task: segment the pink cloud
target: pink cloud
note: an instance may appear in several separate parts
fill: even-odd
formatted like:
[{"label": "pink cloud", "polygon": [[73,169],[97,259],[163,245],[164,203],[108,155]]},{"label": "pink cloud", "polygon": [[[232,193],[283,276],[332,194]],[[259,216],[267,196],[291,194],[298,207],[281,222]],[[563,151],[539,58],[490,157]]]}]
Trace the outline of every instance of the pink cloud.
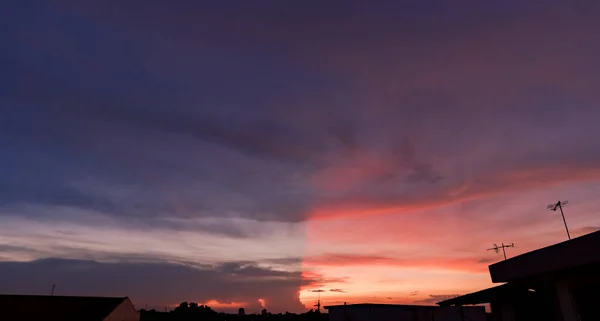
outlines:
[{"label": "pink cloud", "polygon": [[333,266],[371,266],[382,265],[409,268],[418,268],[442,270],[446,270],[463,271],[473,273],[485,273],[487,270],[487,264],[479,259],[467,258],[438,257],[412,258],[398,258],[381,256],[359,255],[336,254],[305,258],[304,263],[309,266],[318,266],[322,267]]},{"label": "pink cloud", "polygon": [[312,212],[311,219],[316,220],[340,217],[348,217],[394,213],[399,214],[414,211],[429,210],[473,200],[521,190],[533,190],[567,183],[592,181],[600,178],[600,167],[593,166],[589,167],[562,165],[531,169],[523,168],[486,173],[481,176],[468,179],[453,186],[426,191],[412,198],[407,198],[400,195],[396,197],[375,197],[371,198],[358,195],[350,195],[321,201]]}]

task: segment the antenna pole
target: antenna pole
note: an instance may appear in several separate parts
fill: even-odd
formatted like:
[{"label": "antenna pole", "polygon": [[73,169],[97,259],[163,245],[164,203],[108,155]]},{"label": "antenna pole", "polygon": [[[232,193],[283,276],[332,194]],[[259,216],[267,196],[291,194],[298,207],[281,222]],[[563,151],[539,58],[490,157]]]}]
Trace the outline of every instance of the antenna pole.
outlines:
[{"label": "antenna pole", "polygon": [[565,217],[564,215],[563,206],[567,205],[568,201],[561,201],[559,200],[558,202],[548,205],[547,208],[553,211],[555,211],[559,208],[567,234],[569,240],[571,240],[570,232],[569,232]]},{"label": "antenna pole", "polygon": [[54,294],[55,288],[55,284],[53,284],[51,292],[51,296],[55,295]]},{"label": "antenna pole", "polygon": [[317,312],[321,313],[320,312],[320,308],[321,306],[320,299],[320,293],[321,293],[319,290],[318,295],[318,301],[316,305],[315,305],[317,308]]},{"label": "antenna pole", "polygon": [[568,237],[569,240],[571,240],[570,234],[568,228],[564,214],[561,202],[559,200],[558,205],[558,206],[560,210],[561,214],[565,227]]},{"label": "antenna pole", "polygon": [[505,247],[504,243],[502,243],[502,247],[504,259],[505,260],[507,259],[506,254]]}]

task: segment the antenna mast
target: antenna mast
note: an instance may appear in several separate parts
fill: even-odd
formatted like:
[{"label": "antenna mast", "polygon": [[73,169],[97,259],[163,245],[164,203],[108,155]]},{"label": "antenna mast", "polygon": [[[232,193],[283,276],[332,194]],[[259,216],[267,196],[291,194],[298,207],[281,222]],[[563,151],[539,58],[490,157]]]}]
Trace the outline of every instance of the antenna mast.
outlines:
[{"label": "antenna mast", "polygon": [[547,207],[547,209],[549,209],[553,211],[555,211],[558,209],[560,209],[561,214],[569,240],[571,240],[570,234],[568,228],[565,218],[563,210],[563,206],[567,205],[568,201],[564,200],[566,201],[558,201],[557,203],[549,204]]},{"label": "antenna mast", "polygon": [[320,312],[321,305],[320,300],[320,293],[323,291],[319,290],[318,293],[318,300],[316,305],[313,306],[317,307],[317,312],[321,313]]},{"label": "antenna mast", "polygon": [[499,253],[499,250],[502,249],[504,260],[507,260],[505,248],[515,247],[514,243],[508,244],[500,243],[503,245],[499,246],[494,243],[494,247],[487,249],[488,251],[492,250],[496,253]]},{"label": "antenna mast", "polygon": [[53,284],[51,292],[51,296],[55,295],[54,294],[55,288],[55,284]]}]

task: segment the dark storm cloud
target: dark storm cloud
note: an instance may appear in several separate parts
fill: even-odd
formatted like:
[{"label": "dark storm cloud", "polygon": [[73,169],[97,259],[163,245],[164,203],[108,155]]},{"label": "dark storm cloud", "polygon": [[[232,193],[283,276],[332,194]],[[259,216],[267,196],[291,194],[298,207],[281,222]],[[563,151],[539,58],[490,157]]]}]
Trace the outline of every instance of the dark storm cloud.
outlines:
[{"label": "dark storm cloud", "polygon": [[303,310],[298,298],[299,287],[309,281],[303,280],[299,272],[283,272],[251,267],[240,268],[234,264],[227,264],[211,268],[194,268],[181,265],[162,263],[103,263],[81,260],[45,259],[29,262],[0,262],[0,286],[3,292],[19,294],[46,294],[51,284],[56,284],[56,293],[62,295],[119,296],[129,296],[138,307],[142,307],[146,304],[153,307],[160,307],[177,304],[183,301],[205,302],[211,300],[217,300],[223,302],[247,302],[250,311],[260,311],[257,299],[263,298],[271,311],[296,311]]}]

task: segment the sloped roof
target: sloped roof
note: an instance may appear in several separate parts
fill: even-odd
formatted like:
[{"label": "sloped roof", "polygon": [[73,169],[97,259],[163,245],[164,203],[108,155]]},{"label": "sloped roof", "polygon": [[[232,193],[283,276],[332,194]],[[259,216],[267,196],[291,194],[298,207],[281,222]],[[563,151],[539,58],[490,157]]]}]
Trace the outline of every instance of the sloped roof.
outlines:
[{"label": "sloped roof", "polygon": [[60,296],[24,295],[0,295],[0,319],[4,321],[101,321],[106,317],[119,305],[128,298],[124,297],[117,298],[113,297],[94,297]]},{"label": "sloped roof", "polygon": [[496,283],[503,282],[508,282],[523,279],[537,275],[551,273],[592,264],[600,264],[600,230],[577,238],[533,251],[490,265],[489,269],[492,281]]},{"label": "sloped roof", "polygon": [[509,283],[485,289],[439,302],[437,304],[441,306],[462,305],[471,305],[489,303],[494,299],[500,297],[500,298],[513,296],[517,294],[527,294],[529,290],[520,286]]}]

